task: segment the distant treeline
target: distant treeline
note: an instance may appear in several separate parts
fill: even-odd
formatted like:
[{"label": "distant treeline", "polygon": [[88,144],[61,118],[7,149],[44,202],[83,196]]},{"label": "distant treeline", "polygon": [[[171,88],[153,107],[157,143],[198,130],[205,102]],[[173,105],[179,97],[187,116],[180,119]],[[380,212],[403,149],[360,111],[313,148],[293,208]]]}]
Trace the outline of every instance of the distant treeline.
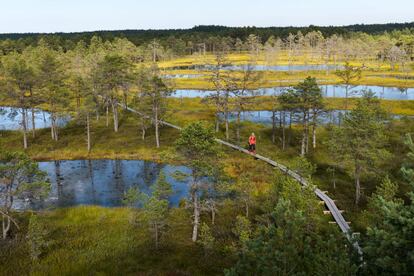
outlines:
[{"label": "distant treeline", "polygon": [[46,33],[20,33],[0,34],[0,40],[12,40],[14,45],[18,41],[19,46],[23,47],[31,45],[36,45],[40,38],[46,39],[50,43],[67,50],[73,48],[77,42],[82,41],[89,42],[93,36],[98,36],[104,41],[111,41],[116,38],[126,38],[137,46],[148,43],[152,40],[156,39],[163,45],[167,45],[174,40],[179,40],[188,43],[204,43],[213,37],[218,38],[227,38],[244,40],[251,34],[258,36],[264,44],[271,36],[278,37],[282,39],[286,38],[291,33],[296,33],[300,32],[305,35],[310,32],[316,31],[320,31],[324,37],[328,37],[334,34],[346,37],[356,32],[361,32],[373,35],[386,32],[401,31],[405,30],[414,34],[414,22],[411,23],[370,24],[370,25],[361,24],[345,26],[319,26],[297,27],[241,27],[209,26],[196,26],[190,29],[150,30],[129,30],[62,33],[44,34]]}]

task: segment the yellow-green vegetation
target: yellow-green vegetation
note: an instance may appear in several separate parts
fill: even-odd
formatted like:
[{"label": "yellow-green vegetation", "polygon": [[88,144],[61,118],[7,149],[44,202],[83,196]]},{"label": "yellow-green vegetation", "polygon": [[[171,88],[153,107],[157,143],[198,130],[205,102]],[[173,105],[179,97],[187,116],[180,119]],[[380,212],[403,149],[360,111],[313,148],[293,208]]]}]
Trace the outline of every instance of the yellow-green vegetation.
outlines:
[{"label": "yellow-green vegetation", "polygon": [[[23,237],[18,238],[14,246],[7,247],[0,252],[0,275],[97,275],[135,275],[140,274],[163,275],[167,274],[214,275],[222,273],[223,269],[230,266],[233,262],[232,257],[227,254],[217,251],[205,258],[203,250],[199,245],[192,242],[188,237],[191,231],[191,226],[188,222],[189,216],[185,209],[173,209],[168,218],[168,223],[172,231],[167,231],[161,241],[161,246],[159,250],[153,248],[150,234],[145,226],[140,224],[140,211],[136,209],[123,208],[83,207],[68,208],[38,213],[39,221],[47,230],[47,236],[44,241],[48,244],[42,253],[39,260],[32,262],[28,253],[28,246]],[[231,227],[229,219],[225,214],[217,219],[222,227]],[[232,210],[231,206],[227,208],[231,214]]]},{"label": "yellow-green vegetation", "polygon": [[[183,206],[169,210],[166,223],[168,227],[161,237],[159,248],[154,248],[153,237],[146,224],[142,222],[143,218],[142,210],[134,208],[108,208],[93,206],[83,206],[45,211],[19,213],[17,217],[20,227],[13,242],[0,241],[0,267],[1,275],[68,275],[91,274],[114,275],[144,274],[159,275],[173,274],[184,275],[214,275],[221,274],[225,268],[231,267],[234,263],[237,255],[238,240],[234,233],[234,226],[243,206],[238,201],[224,200],[220,206],[215,222],[211,227],[214,232],[222,233],[215,238],[213,247],[207,251],[202,245],[191,241],[191,212]],[[225,172],[234,177],[249,172],[258,172],[251,180],[253,184],[252,197],[265,199],[273,182],[273,169],[260,163],[244,159],[237,155],[232,155],[228,158]],[[33,241],[26,235],[29,231],[28,221],[32,215],[37,215],[37,224],[42,226],[42,236]],[[38,259],[31,260],[32,241],[41,249]],[[205,212],[201,215],[204,222],[211,224],[209,213]],[[333,226],[323,223],[326,228],[333,230]],[[253,209],[250,213],[254,214],[258,211]]]},{"label": "yellow-green vegetation", "polygon": [[[153,136],[153,131],[149,132],[147,139],[142,141],[139,131],[137,118],[133,118],[128,112],[121,119],[119,133],[114,133],[111,127],[106,127],[105,118],[101,118],[98,122],[93,120],[91,128],[91,134],[93,138],[93,149],[89,154],[86,149],[86,137],[84,125],[80,125],[75,121],[60,130],[61,139],[57,142],[50,139],[50,129],[42,129],[37,131],[37,137],[29,139],[29,147],[26,152],[35,160],[57,160],[84,159],[88,158],[95,159],[137,159],[157,161],[161,161],[161,156],[168,156],[168,149],[166,144],[171,145],[171,141],[178,137],[179,133],[171,128],[166,128],[162,129],[161,142],[162,147],[158,150],[155,149],[155,142]],[[21,136],[19,132],[9,131],[2,131],[0,135],[0,146],[9,150],[17,150],[21,149]]]},{"label": "yellow-green vegetation", "polygon": [[[166,126],[161,129],[161,148],[156,150],[153,130],[149,130],[145,141],[142,140],[137,126],[138,122],[138,117],[129,112],[123,111],[120,120],[120,128],[118,133],[114,133],[110,126],[106,127],[105,118],[101,117],[99,121],[93,121],[91,129],[93,140],[92,152],[87,153],[84,126],[73,122],[60,131],[60,139],[57,143],[50,138],[50,129],[38,130],[36,139],[29,138],[29,147],[26,152],[35,160],[53,160],[114,158],[115,159],[138,159],[168,163],[181,163],[175,152],[174,144],[179,135],[179,131]],[[247,145],[247,139],[251,132],[255,132],[258,140],[258,152],[270,158],[292,167],[299,152],[298,143],[300,135],[299,126],[293,126],[293,130],[289,145],[285,151],[282,150],[279,141],[275,145],[271,143],[271,129],[265,126],[244,122],[241,128],[241,147]],[[315,184],[334,193],[334,198],[338,200],[338,205],[347,210],[353,210],[354,206],[352,200],[353,196],[352,180],[344,174],[339,174],[338,190],[332,190],[331,179],[322,169],[333,162],[329,159],[329,154],[322,145],[311,155],[311,159],[320,169],[315,179]],[[168,120],[180,126],[184,126],[196,120],[206,120],[213,123],[214,117],[214,110],[202,103],[200,99],[187,99],[171,99],[172,116]],[[251,162],[250,157],[223,147],[228,154],[223,157],[224,168],[230,176],[236,177],[241,173],[237,169],[244,162]],[[10,150],[21,150],[21,133],[16,131],[1,131],[0,147]],[[407,110],[408,114],[412,114],[414,102],[401,102],[397,107],[401,110]],[[330,99],[329,107],[336,109],[343,106],[343,99]],[[322,142],[327,134],[324,127],[318,127],[318,140]],[[266,178],[264,174],[256,172],[260,167],[268,167],[260,162],[256,161],[259,165],[254,169],[255,175]],[[231,141],[237,144],[232,123],[231,126]],[[257,110],[261,110],[272,107],[267,103],[263,103]],[[356,99],[349,103],[350,109],[354,106]],[[224,138],[223,128],[219,134],[219,138]],[[264,180],[261,189],[266,189],[267,185]],[[179,110],[178,106],[185,106],[186,110]],[[280,130],[276,131],[277,138],[281,135]],[[402,143],[396,137],[394,143]],[[410,104],[404,107],[405,103]],[[354,221],[354,217],[349,218]]]},{"label": "yellow-green vegetation", "polygon": [[[260,65],[301,65],[305,64],[309,65],[332,64],[332,65],[341,64],[342,61],[334,62],[333,58],[328,60],[324,59],[319,55],[312,54],[312,51],[305,51],[292,57],[287,50],[279,50],[277,54],[269,58],[266,54],[262,52],[255,56],[255,61]],[[215,56],[208,53],[204,55],[200,54],[196,54],[166,61],[159,62],[160,69],[161,68],[209,64],[214,64]],[[240,65],[248,64],[252,60],[251,53],[246,51],[238,52],[230,52],[226,58],[229,64]],[[365,59],[364,61],[358,60],[351,60],[351,64],[355,66],[365,66],[369,68],[382,69],[390,69],[390,65],[387,63],[379,61],[374,58],[370,59]]]},{"label": "yellow-green vegetation", "polygon": [[[200,26],[187,33],[175,30],[175,36],[145,33],[143,39],[109,38],[106,31],[84,40],[45,35],[0,41],[0,106],[15,106],[21,114],[21,131],[0,131],[0,191],[2,230],[0,245],[0,275],[216,275],[231,271],[230,275],[373,275],[388,274],[405,275],[412,270],[412,206],[407,202],[412,191],[414,144],[406,134],[414,132],[413,119],[404,117],[394,120],[383,113],[414,116],[414,101],[372,99],[370,94],[362,99],[324,98],[319,86],[342,84],[347,94],[352,86],[363,85],[404,88],[414,87],[413,29],[372,35],[352,32],[330,35],[337,30],[309,28],[288,35],[274,29],[244,28],[243,32],[224,32],[226,27]],[[19,211],[11,204],[23,202],[28,206],[48,195],[43,189],[49,187],[45,175],[32,160],[136,159],[185,166],[190,172],[166,172],[168,165],[147,172],[154,184],[143,188],[135,181],[125,181],[120,162],[115,162],[113,183],[117,190],[113,194],[125,207],[76,206],[59,208],[63,196],[78,198],[72,191],[70,179],[60,172],[60,162],[55,162],[54,182],[57,194],[56,208]],[[353,257],[352,246],[331,221],[332,215],[323,216],[324,207],[315,196],[314,186],[328,193],[352,224],[352,230],[361,232],[361,245],[364,251],[364,264]],[[304,188],[295,179],[254,157],[215,143],[216,137],[245,148],[252,132],[257,136],[256,152],[282,164],[310,181]],[[290,112],[289,123],[274,117],[272,126],[245,121],[217,120],[218,113],[250,111],[272,110],[275,117]],[[170,98],[175,89],[216,90],[222,92],[207,98]],[[352,109],[337,125],[318,123],[317,112]],[[265,96],[250,98],[246,90],[286,86],[297,86],[278,97]],[[30,127],[36,108],[48,111],[51,129],[39,129],[32,135]],[[168,177],[181,178],[186,197],[173,207],[175,186],[168,184]],[[108,192],[105,186],[94,179],[93,168],[89,166],[90,186],[93,196]],[[69,115],[72,119],[66,126],[58,128],[58,118]],[[182,131],[163,125],[162,120],[184,127]],[[136,174],[136,181],[151,185],[142,174]],[[137,110],[137,114],[123,108],[125,104]],[[400,172],[404,167],[407,180]]]},{"label": "yellow-green vegetation", "polygon": [[[126,111],[122,111],[119,133],[114,133],[110,126],[106,128],[106,118],[102,115],[98,121],[92,120],[91,132],[93,144],[91,153],[87,151],[84,125],[75,121],[70,122],[69,125],[60,130],[60,141],[53,141],[50,137],[50,129],[37,130],[36,138],[29,137],[29,147],[26,152],[35,160],[54,160],[115,158],[116,159],[139,159],[160,162],[174,162],[174,142],[179,135],[178,131],[168,127],[163,127],[161,131],[161,148],[157,150],[155,146],[154,133],[152,129],[148,130],[146,139],[142,140],[138,125],[139,123],[138,116]],[[169,98],[169,111],[166,120],[180,126],[184,126],[194,121],[203,120],[213,123],[215,114],[214,107],[206,104],[201,98]],[[407,101],[381,100],[382,107],[390,113],[410,116],[414,115],[414,101]],[[18,150],[22,149],[21,135],[20,131],[0,131],[0,147],[12,150]],[[249,110],[271,110],[280,106],[274,105],[270,97],[261,97],[249,106]],[[324,98],[326,109],[345,109],[345,99],[335,98]],[[358,99],[349,99],[348,108],[352,109]],[[248,127],[254,127],[253,124],[245,123]],[[268,152],[274,152],[270,148]],[[246,137],[250,134],[245,132]]]},{"label": "yellow-green vegetation", "polygon": [[[393,70],[389,64],[377,61],[363,62],[357,60],[353,61],[351,59],[350,66],[358,66],[363,69],[361,79],[353,82],[354,85],[372,85],[390,87],[398,87],[405,88],[414,87],[414,72],[412,66],[408,65],[405,70],[399,70],[398,65]],[[199,77],[185,78],[181,78],[175,79],[175,84],[178,89],[214,89],[210,79],[211,72],[204,70],[171,70],[172,67],[180,67],[209,64],[215,64],[215,59],[214,55],[208,54],[206,56],[194,55],[162,62],[157,63],[162,70],[162,73],[168,75],[200,75]],[[334,70],[322,71],[269,71],[263,71],[262,80],[251,88],[289,86],[294,85],[299,81],[308,76],[316,77],[320,84],[340,84],[340,79],[334,74]],[[257,65],[313,65],[328,64],[333,65],[332,61],[328,62],[320,58],[314,58],[310,61],[303,56],[293,57],[289,62],[288,55],[285,51],[279,58],[268,61],[262,53],[255,61]],[[228,55],[227,60],[229,64],[238,65],[246,64],[252,60],[248,52],[239,54],[232,53]],[[343,62],[338,62],[337,65],[345,64]],[[231,72],[235,75],[240,74],[237,72]]]},{"label": "yellow-green vegetation", "polygon": [[[252,86],[251,89],[255,89],[263,87],[277,87],[292,86],[308,76],[314,77],[318,79],[318,83],[322,85],[337,84],[341,84],[340,80],[336,75],[331,72],[327,74],[322,71],[313,71],[305,72],[301,71],[283,72],[273,72],[267,71],[263,73],[263,79],[256,86]],[[369,72],[363,71],[362,78],[358,81],[353,82],[353,85],[368,85],[390,87],[409,88],[414,86],[413,74],[410,79],[395,78],[395,72]],[[208,72],[203,71],[201,74],[206,75],[195,78],[178,78],[174,80],[175,85],[177,89],[200,89],[204,90],[213,89]],[[165,74],[177,74],[173,71],[165,71]],[[191,71],[187,74],[199,74],[199,71]]]}]

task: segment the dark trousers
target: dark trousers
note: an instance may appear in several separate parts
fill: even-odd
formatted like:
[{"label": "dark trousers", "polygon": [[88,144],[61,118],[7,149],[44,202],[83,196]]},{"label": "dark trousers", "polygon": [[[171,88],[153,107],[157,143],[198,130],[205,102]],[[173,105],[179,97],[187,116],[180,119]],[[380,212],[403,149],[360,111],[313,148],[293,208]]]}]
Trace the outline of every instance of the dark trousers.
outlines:
[{"label": "dark trousers", "polygon": [[249,150],[250,152],[254,152],[256,149],[256,145],[254,144],[250,144],[249,146]]}]

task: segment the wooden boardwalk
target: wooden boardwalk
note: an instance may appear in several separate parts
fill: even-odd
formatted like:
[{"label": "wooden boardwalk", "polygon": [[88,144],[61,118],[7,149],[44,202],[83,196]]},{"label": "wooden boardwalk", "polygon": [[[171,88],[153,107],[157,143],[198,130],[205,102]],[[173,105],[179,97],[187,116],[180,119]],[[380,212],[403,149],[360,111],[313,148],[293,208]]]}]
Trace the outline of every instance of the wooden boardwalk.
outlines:
[{"label": "wooden boardwalk", "polygon": [[[348,222],[345,219],[333,200],[328,196],[324,192],[315,187],[314,192],[319,199],[324,202],[325,207],[326,207],[340,229],[344,234],[348,240],[352,243],[357,252],[362,256],[362,251],[358,243],[352,239],[352,232]],[[220,139],[216,139],[217,142],[223,145],[234,149],[249,155],[253,158],[256,158],[261,160],[280,170],[293,178],[303,186],[308,186],[309,184],[306,179],[294,171],[291,170],[287,167],[279,163],[261,155],[257,154],[253,155],[247,150],[243,148]],[[178,130],[182,130],[182,128],[167,122],[159,120],[159,123],[173,128]],[[122,107],[133,113],[143,116],[149,117],[133,109],[125,106],[121,104],[118,104]]]}]

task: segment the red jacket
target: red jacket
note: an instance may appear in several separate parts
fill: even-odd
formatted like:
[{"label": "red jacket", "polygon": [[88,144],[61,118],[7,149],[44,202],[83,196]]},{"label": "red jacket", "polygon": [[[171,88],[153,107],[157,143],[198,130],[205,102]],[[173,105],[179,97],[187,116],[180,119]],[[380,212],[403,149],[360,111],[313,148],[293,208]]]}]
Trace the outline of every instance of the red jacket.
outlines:
[{"label": "red jacket", "polygon": [[250,136],[249,139],[249,145],[255,145],[256,143],[256,137],[254,136]]}]

